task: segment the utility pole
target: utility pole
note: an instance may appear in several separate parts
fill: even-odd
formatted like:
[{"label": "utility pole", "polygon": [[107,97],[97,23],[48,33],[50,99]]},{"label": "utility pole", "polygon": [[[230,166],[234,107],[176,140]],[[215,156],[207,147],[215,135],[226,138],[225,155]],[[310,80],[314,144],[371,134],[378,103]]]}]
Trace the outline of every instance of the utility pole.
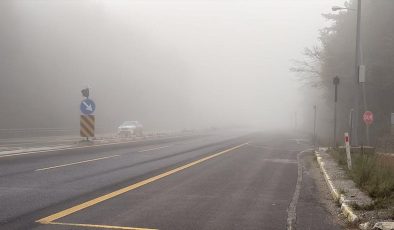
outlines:
[{"label": "utility pole", "polygon": [[[354,109],[352,108],[349,113],[349,134],[350,138],[352,136],[352,132],[354,124]],[[349,141],[350,145],[352,145],[351,138]]]},{"label": "utility pole", "polygon": [[[351,137],[353,145],[358,146],[359,144],[358,136],[358,132],[360,124],[359,118],[360,116],[359,100],[360,94],[360,83],[363,84],[365,83],[365,79],[360,79],[360,70],[363,62],[362,58],[361,45],[361,35],[360,37],[361,29],[361,8],[362,10],[361,0],[358,0],[357,9],[357,21],[356,42],[356,47],[355,68],[355,105],[354,124],[352,132],[353,137]],[[366,107],[366,103],[364,101],[364,107]],[[363,92],[363,95],[365,95],[365,92]],[[361,88],[365,89],[364,87]],[[363,67],[362,70],[364,70]]]},{"label": "utility pole", "polygon": [[337,141],[336,136],[337,130],[336,132],[337,120],[337,109],[338,89],[338,85],[340,81],[339,77],[337,75],[335,78],[334,76],[333,82],[335,90],[334,95],[334,121],[333,138],[333,148],[336,148],[337,146]]},{"label": "utility pole", "polygon": [[[360,95],[361,89],[363,92],[364,112],[367,111],[366,95],[365,84],[365,67],[363,64],[363,56],[361,46],[361,23],[362,1],[358,0],[357,7],[357,19],[356,42],[355,64],[354,69],[354,111],[353,122],[350,139],[351,139],[351,144],[355,146],[359,146],[359,140],[358,133],[360,125]],[[342,10],[350,10],[354,11],[355,9],[348,8],[344,7],[333,6],[332,9],[333,11]],[[366,139],[369,140],[369,130],[366,126]]]},{"label": "utility pole", "polygon": [[316,151],[316,145],[317,147],[316,143],[317,145],[316,141],[317,137],[316,139],[316,127],[317,111],[317,106],[315,105],[313,106],[314,112],[314,127],[313,138],[314,148]]},{"label": "utility pole", "polygon": [[297,121],[298,120],[297,116],[297,112],[295,112],[294,115],[294,128],[296,131],[298,127],[296,126],[298,126]]}]

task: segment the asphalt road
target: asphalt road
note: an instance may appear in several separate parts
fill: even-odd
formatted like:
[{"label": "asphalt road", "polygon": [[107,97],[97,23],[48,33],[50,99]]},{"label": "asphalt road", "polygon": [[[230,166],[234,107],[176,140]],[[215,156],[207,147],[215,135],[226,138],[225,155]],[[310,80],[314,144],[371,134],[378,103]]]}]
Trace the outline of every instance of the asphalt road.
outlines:
[{"label": "asphalt road", "polygon": [[314,181],[300,162],[310,146],[298,139],[297,135],[232,131],[220,132],[219,131],[199,135],[155,140],[145,140],[132,143],[44,152],[0,158],[0,229],[146,229],[342,229],[335,222],[320,200]]}]

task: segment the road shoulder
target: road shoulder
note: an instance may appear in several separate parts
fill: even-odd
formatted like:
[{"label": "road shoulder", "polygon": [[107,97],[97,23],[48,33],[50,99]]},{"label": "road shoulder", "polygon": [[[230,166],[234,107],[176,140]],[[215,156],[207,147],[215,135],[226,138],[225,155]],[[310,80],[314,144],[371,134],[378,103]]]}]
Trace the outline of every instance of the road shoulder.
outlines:
[{"label": "road shoulder", "polygon": [[334,202],[338,204],[341,208],[342,215],[346,218],[349,223],[348,226],[353,226],[357,229],[392,229],[390,228],[380,227],[381,223],[377,223],[380,218],[379,210],[367,209],[362,207],[373,207],[375,202],[364,192],[360,190],[347,174],[344,169],[340,167],[336,161],[328,154],[326,149],[322,148],[315,152],[316,160],[318,162],[318,166],[325,181],[326,185],[330,192]]},{"label": "road shoulder", "polygon": [[344,218],[340,214],[340,208],[333,202],[324,180],[319,170],[318,165],[312,152],[313,151],[303,154],[300,158],[300,163],[302,164],[303,172],[303,181],[301,189],[299,201],[297,207],[297,220],[296,225],[297,229],[320,229],[324,230],[355,229],[348,226]]}]

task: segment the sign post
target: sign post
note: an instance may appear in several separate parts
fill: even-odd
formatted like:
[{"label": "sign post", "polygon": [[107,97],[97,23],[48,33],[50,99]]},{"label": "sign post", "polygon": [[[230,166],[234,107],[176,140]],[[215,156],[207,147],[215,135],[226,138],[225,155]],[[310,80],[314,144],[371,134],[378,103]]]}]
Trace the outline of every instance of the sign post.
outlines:
[{"label": "sign post", "polygon": [[394,113],[391,113],[391,135],[394,136]]},{"label": "sign post", "polygon": [[94,113],[96,106],[93,100],[86,98],[88,99],[83,100],[80,105],[80,110],[82,114],[86,115],[90,115]]},{"label": "sign post", "polygon": [[368,147],[370,145],[369,134],[369,127],[373,122],[374,119],[373,114],[371,111],[365,111],[363,115],[363,120],[366,125],[366,139]]},{"label": "sign post", "polygon": [[349,135],[346,131],[344,135],[345,137],[345,145],[346,149],[347,161],[348,169],[351,170],[352,168],[352,164],[350,150]]},{"label": "sign post", "polygon": [[89,90],[88,88],[81,90],[82,94],[85,98],[80,104],[80,110],[82,114],[80,117],[80,136],[82,137],[86,137],[87,140],[89,140],[89,137],[94,137],[95,135],[95,117],[93,114],[96,108],[96,106],[93,100],[89,99]]}]

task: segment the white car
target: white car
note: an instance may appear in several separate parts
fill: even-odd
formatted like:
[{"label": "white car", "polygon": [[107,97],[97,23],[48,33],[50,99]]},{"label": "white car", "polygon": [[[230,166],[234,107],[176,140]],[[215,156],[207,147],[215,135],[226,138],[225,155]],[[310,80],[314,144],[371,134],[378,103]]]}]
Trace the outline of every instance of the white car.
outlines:
[{"label": "white car", "polygon": [[143,136],[143,125],[137,121],[125,121],[123,124],[118,127],[118,135],[121,136],[127,137],[136,136],[140,137]]}]

